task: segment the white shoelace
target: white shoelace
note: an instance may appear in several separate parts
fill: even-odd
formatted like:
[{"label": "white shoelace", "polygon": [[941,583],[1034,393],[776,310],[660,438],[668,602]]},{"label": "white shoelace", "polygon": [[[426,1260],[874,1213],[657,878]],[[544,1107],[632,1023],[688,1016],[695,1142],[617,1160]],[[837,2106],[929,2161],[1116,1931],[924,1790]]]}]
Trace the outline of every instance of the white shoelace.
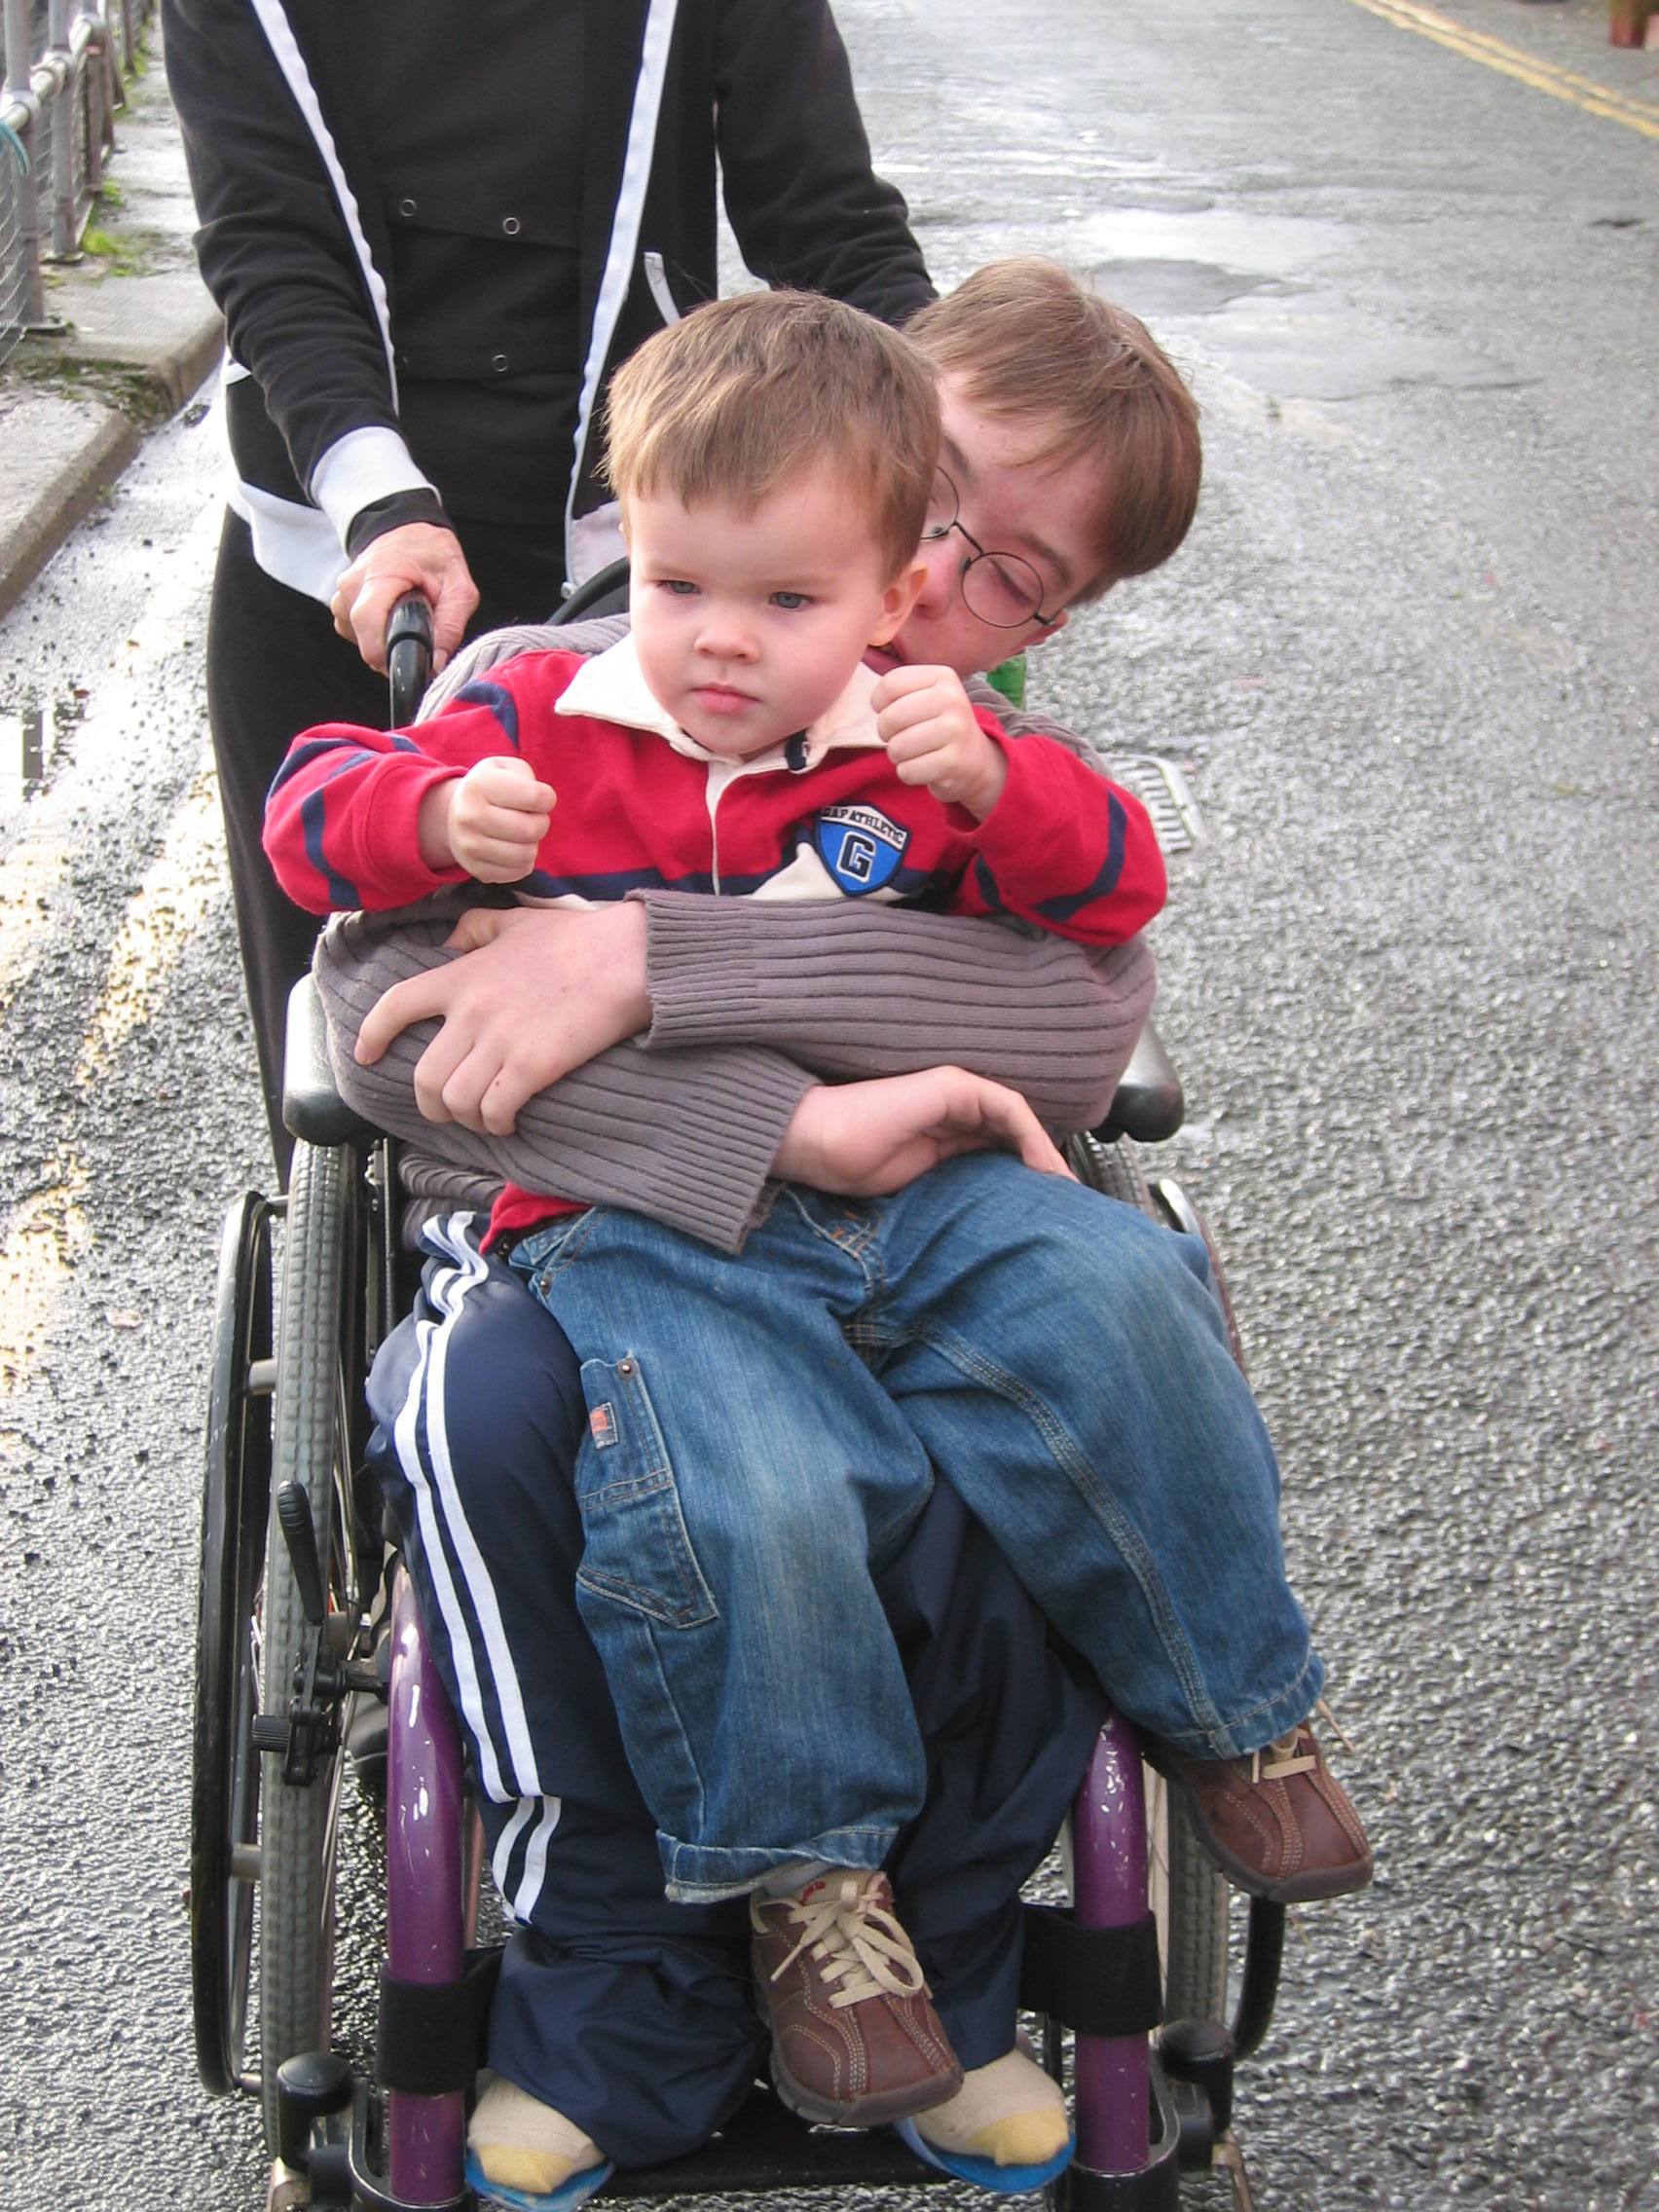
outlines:
[{"label": "white shoelace", "polygon": [[[1304,1739],[1311,1746],[1313,1741],[1310,1725],[1306,1720],[1252,1755],[1252,1782],[1279,1779],[1315,1770],[1319,1761],[1312,1749],[1304,1753],[1300,1748]],[[1354,1748],[1326,1701],[1320,1698],[1314,1710],[1314,1715],[1324,1720],[1346,1751],[1351,1753]]]},{"label": "white shoelace", "polygon": [[781,1900],[791,1923],[801,1930],[797,1942],[769,1977],[775,1982],[809,1946],[825,1983],[839,1984],[830,1998],[831,2007],[841,2009],[877,1995],[913,1996],[926,1989],[922,1971],[909,1940],[892,1914],[872,1901],[870,1893],[877,1877],[846,1873],[823,1879],[819,1892],[808,1900]]}]

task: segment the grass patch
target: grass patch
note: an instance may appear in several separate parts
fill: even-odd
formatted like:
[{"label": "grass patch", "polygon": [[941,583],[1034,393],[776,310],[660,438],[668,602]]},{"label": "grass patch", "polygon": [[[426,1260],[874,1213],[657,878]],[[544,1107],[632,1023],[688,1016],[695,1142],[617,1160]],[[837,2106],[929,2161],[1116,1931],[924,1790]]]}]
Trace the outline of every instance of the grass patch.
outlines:
[{"label": "grass patch", "polygon": [[166,389],[142,371],[112,364],[67,360],[52,350],[52,341],[26,342],[10,356],[7,369],[28,385],[56,392],[63,397],[95,399],[123,414],[141,428],[151,428],[169,419],[174,406]]},{"label": "grass patch", "polygon": [[154,273],[164,262],[167,241],[158,234],[144,231],[111,229],[96,221],[89,223],[80,242],[81,254],[95,261],[112,276],[141,276]]}]

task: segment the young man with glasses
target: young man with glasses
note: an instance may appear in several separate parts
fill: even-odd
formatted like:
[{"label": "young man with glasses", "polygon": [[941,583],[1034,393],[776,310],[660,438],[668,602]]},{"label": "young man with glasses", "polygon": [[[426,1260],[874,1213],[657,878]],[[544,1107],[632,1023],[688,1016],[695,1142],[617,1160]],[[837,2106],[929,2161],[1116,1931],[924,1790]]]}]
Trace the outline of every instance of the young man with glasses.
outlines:
[{"label": "young man with glasses", "polygon": [[[1289,1896],[1359,1886],[1370,1862],[1334,1808],[1330,1785],[1301,1723],[1316,1696],[1321,1675],[1289,1594],[1251,1612],[1257,1581],[1283,1584],[1277,1558],[1276,1471],[1247,1393],[1225,1353],[1199,1252],[1049,1178],[1019,1177],[1010,1161],[965,1161],[903,1193],[880,1229],[859,1208],[847,1209],[845,1244],[872,1247],[900,1217],[917,1225],[943,1277],[975,1303],[977,1381],[918,1372],[918,1344],[883,1343],[878,1317],[864,1316],[866,1350],[914,1400],[936,1406],[941,1453],[957,1412],[977,1392],[1002,1393],[985,1431],[1001,1426],[997,1451],[1051,1465],[1057,1442],[1042,1417],[1041,1380],[1078,1391],[1080,1368],[1115,1433],[1111,1451],[1074,1468],[1071,1479],[1117,1522],[1127,1564],[1118,1601],[1125,1651],[1118,1673],[1127,1704],[1144,1706],[1129,1684],[1138,1657],[1144,1678],[1163,1659],[1216,1637],[1227,1686],[1215,1677],[1207,1648],[1193,1671],[1206,1677],[1211,1715],[1202,1726],[1169,1724],[1171,1758],[1224,1770],[1217,1795],[1258,1790],[1278,1832],[1272,1864],[1229,1864],[1237,1879]],[[924,540],[922,591],[881,661],[883,709],[909,730],[955,715],[961,694],[940,673],[983,665],[1053,632],[1071,606],[1165,558],[1183,535],[1197,491],[1197,446],[1185,394],[1163,363],[1158,435],[1123,434],[1110,447],[1086,445],[1075,429],[1078,394],[1110,417],[1114,386],[1148,378],[1145,333],[1117,317],[1108,343],[1090,302],[1091,348],[1053,335],[1048,383],[1033,397],[1034,338],[1077,294],[1060,274],[1022,266],[985,274],[924,319],[916,336],[942,371],[946,465]],[[888,1191],[918,1165],[957,1148],[935,1104],[891,1147],[892,1085],[797,1088],[781,1140],[766,1157],[774,1175],[823,1189]],[[990,2106],[950,2117],[924,2115],[917,2133],[948,2156],[973,2146],[1006,2168],[1005,2147],[1053,2146],[1053,2116],[1023,2078],[1014,2084],[1013,2117],[1032,2124],[1007,2131],[1008,2042],[1001,2061],[969,2065],[969,2082],[1001,2073]],[[402,1430],[396,1460],[411,1525],[445,1490],[423,1452],[433,1405],[428,1376],[404,1367],[405,1398],[384,1389],[379,1404],[389,1430]],[[630,2148],[608,2120],[551,2077],[547,2051],[504,2061],[504,2072],[626,2158]],[[690,942],[711,902],[649,901],[653,958],[679,932],[680,961],[701,965],[717,990],[708,1018],[719,1019],[718,941]],[[498,1069],[482,1084],[469,1048],[433,1092],[443,1111],[489,1124],[523,1069]],[[392,993],[383,1029],[435,1011],[455,1018],[459,1002],[418,980]],[[1241,1699],[1270,1734],[1299,1739],[1262,1777],[1245,1728],[1231,1725]],[[495,950],[544,936],[547,922],[571,917],[504,916]],[[741,1359],[703,1380],[711,1400],[747,1388]],[[685,1000],[671,1018],[674,1046],[696,1041],[700,1016]],[[455,1247],[440,1305],[465,1287],[469,1265]],[[613,1007],[602,1021],[632,1013],[623,1035],[643,1027],[652,1009]],[[826,942],[833,910],[801,910]],[[849,973],[832,1012],[858,994],[859,975]],[[1185,407],[1187,438],[1170,437],[1169,424]],[[776,1909],[785,1918],[812,1907],[787,1899]],[[362,1098],[379,1119],[391,1119],[384,1098]],[[507,1161],[509,1150],[491,1138],[484,1156]],[[723,1131],[705,1124],[697,1135],[718,1146]],[[626,940],[611,940],[621,970],[627,967]],[[831,960],[815,971],[830,992]],[[944,1330],[962,1343],[960,1312]],[[949,1368],[950,1351],[921,1346]],[[522,1116],[533,1152],[535,1113]],[[540,1583],[551,1605],[557,1572]],[[1117,408],[1130,422],[1155,411]],[[1088,1623],[1065,1623],[1086,1642]]]}]

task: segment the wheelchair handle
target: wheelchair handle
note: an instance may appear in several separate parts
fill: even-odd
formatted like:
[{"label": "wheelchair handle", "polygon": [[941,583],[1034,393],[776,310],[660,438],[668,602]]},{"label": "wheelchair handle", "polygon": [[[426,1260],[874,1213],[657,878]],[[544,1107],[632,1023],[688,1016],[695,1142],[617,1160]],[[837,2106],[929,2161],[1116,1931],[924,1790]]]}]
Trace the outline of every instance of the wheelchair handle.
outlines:
[{"label": "wheelchair handle", "polygon": [[388,617],[386,638],[387,666],[390,698],[390,725],[395,729],[412,722],[430,679],[433,643],[432,610],[424,596],[412,592],[396,602]]}]

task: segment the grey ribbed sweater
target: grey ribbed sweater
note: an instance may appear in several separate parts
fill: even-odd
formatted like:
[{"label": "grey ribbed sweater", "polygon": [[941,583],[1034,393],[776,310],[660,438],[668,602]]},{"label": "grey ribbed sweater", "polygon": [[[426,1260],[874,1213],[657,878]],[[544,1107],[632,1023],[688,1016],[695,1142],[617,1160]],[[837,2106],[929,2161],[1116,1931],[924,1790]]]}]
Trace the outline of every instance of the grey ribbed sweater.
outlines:
[{"label": "grey ribbed sweater", "polygon": [[[413,1067],[438,1025],[428,1021],[404,1032],[375,1067],[358,1067],[350,1052],[361,1019],[390,984],[452,957],[441,948],[456,914],[483,895],[449,893],[420,914],[336,917],[319,940],[314,969],[328,1016],[331,1057],[342,1096],[366,1119],[407,1140],[403,1171],[410,1190],[454,1204],[489,1205],[503,1179],[591,1201],[625,1205],[733,1251],[770,1204],[769,1167],[800,1097],[816,1079],[853,1080],[954,1063],[1020,1090],[1050,1126],[1080,1129],[1102,1120],[1155,993],[1155,965],[1144,941],[1092,949],[1002,924],[857,903],[802,905],[646,892],[649,1031],[607,1052],[527,1104],[510,1138],[425,1123],[414,1099]],[[428,711],[483,666],[530,645],[592,651],[620,633],[616,622],[497,636],[445,674]]]}]

